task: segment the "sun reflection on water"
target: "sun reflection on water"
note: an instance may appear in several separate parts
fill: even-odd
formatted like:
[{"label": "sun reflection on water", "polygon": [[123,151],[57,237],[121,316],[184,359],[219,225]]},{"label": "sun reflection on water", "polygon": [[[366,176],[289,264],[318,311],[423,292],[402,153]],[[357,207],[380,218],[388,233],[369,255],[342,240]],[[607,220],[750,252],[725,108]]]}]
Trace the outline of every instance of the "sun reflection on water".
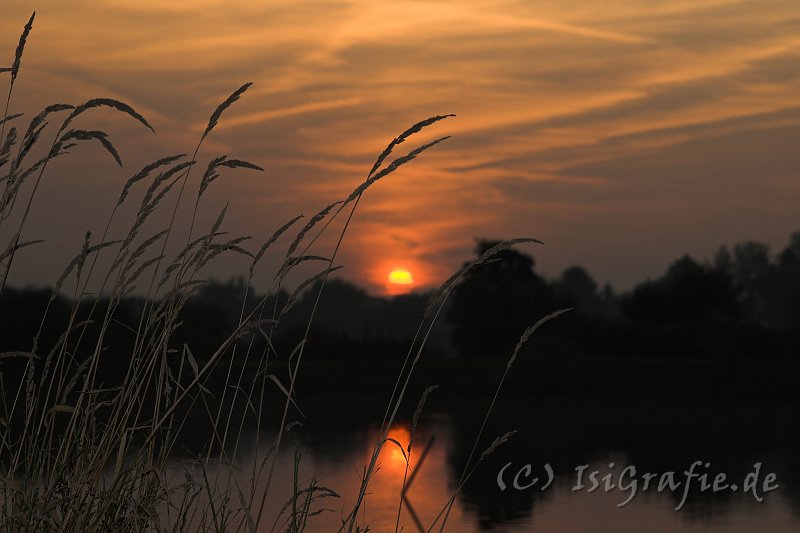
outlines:
[{"label": "sun reflection on water", "polygon": [[410,438],[410,432],[406,427],[400,426],[391,428],[387,435],[387,441],[385,442],[381,452],[381,458],[392,471],[404,472],[406,465],[406,452]]}]

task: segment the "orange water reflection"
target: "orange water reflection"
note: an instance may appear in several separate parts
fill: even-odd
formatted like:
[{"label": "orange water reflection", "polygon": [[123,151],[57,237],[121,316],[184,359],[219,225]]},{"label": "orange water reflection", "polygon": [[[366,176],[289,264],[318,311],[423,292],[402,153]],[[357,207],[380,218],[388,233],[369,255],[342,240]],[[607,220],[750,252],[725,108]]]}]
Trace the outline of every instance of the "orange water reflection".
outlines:
[{"label": "orange water reflection", "polygon": [[410,431],[406,427],[400,426],[395,426],[387,433],[387,439],[381,451],[380,458],[384,467],[388,469],[392,474],[398,473],[402,476],[406,469],[407,461],[407,456],[406,452],[410,438]]},{"label": "orange water reflection", "polygon": [[[547,497],[537,501],[532,513],[515,519],[509,516],[503,523],[494,525],[496,531],[529,533],[542,532],[582,533],[588,530],[610,533],[647,531],[651,533],[706,533],[721,531],[728,533],[749,533],[753,531],[795,532],[799,521],[793,514],[789,499],[778,494],[759,505],[744,497],[726,513],[703,520],[688,520],[684,513],[674,511],[675,502],[665,495],[652,494],[639,497],[623,508],[618,507],[621,496],[618,492],[570,491],[571,483],[556,483],[548,490]],[[408,507],[413,507],[414,514],[425,530],[431,525],[452,493],[455,480],[448,458],[454,444],[447,425],[439,421],[433,429],[416,434],[411,463],[419,459],[431,436],[436,437],[407,494],[408,499],[400,513],[399,530],[409,533],[420,531]],[[316,501],[312,509],[329,509],[311,517],[306,532],[317,533],[336,531],[352,506],[360,486],[360,468],[369,461],[369,454],[364,450],[333,464],[325,460],[325,451],[318,455],[307,450],[303,454],[298,476],[302,487],[313,478],[322,486],[333,488],[342,498]],[[380,467],[371,480],[357,523],[379,533],[394,531],[398,515],[405,460],[394,444],[384,448],[380,457]],[[258,533],[270,531],[275,517],[289,498],[294,477],[292,449],[282,452],[264,515],[265,519]],[[446,531],[473,533],[484,531],[477,509],[462,498],[458,499],[448,519]],[[408,426],[396,426],[388,435],[405,446],[409,435]],[[592,469],[613,461],[621,467],[627,462],[623,456],[607,456],[590,465]],[[183,467],[194,468],[197,478],[201,475],[196,466],[176,464],[176,480],[184,479]],[[249,491],[247,469],[233,473],[240,476],[241,487]],[[363,434],[365,446],[373,444],[377,433]],[[245,466],[253,457],[245,456],[241,460]],[[513,493],[499,497],[514,500]],[[201,497],[197,505],[204,505]]]}]

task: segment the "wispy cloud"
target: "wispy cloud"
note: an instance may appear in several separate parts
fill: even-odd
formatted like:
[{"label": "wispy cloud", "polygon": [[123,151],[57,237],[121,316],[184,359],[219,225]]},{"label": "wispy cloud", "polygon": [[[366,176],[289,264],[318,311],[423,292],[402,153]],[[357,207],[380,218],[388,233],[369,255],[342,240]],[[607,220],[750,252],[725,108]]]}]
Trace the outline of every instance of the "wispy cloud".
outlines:
[{"label": "wispy cloud", "polygon": [[220,129],[227,128],[234,128],[239,126],[263,123],[278,118],[289,117],[303,114],[332,109],[339,109],[358,105],[363,101],[359,98],[345,98],[343,99],[319,102],[313,102],[284,108],[228,117],[226,119],[224,123],[220,125]]}]

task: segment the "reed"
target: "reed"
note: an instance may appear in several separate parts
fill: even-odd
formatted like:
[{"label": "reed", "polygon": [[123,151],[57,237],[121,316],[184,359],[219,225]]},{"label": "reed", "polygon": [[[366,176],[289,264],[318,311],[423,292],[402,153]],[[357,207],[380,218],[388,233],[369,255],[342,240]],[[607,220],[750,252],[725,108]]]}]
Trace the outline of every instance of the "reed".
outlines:
[{"label": "reed", "polygon": [[[244,96],[251,82],[234,91],[214,110],[192,153],[160,157],[137,171],[123,185],[99,239],[87,231],[81,249],[58,278],[29,350],[0,354],[0,367],[11,358],[24,360],[23,379],[18,383],[0,382],[0,531],[283,531],[298,533],[307,529],[324,501],[339,495],[313,479],[304,485],[297,474],[302,455],[295,453],[292,495],[275,517],[264,514],[269,497],[277,498],[272,479],[287,437],[299,429],[289,415],[299,408],[294,394],[314,316],[328,276],[339,268],[335,260],[362,196],[372,186],[448,137],[443,137],[390,159],[399,146],[417,133],[454,115],[437,115],[414,124],[392,140],[380,154],[362,182],[342,200],[333,202],[310,217],[289,242],[279,268],[267,280],[268,291],[252,307],[246,304],[261,261],[295,226],[302,214],[281,225],[254,253],[246,248],[250,236],[229,236],[224,230],[227,205],[209,228],[193,234],[204,194],[223,171],[242,169],[264,171],[259,165],[224,154],[210,158],[193,200],[184,195],[190,173],[200,158],[202,146],[229,107]],[[90,142],[97,142],[121,166],[123,160],[107,132],[72,127],[88,110],[101,109],[121,113],[154,132],[149,122],[129,105],[111,98],[94,98],[78,105],[58,103],[45,108],[33,118],[20,138],[20,115],[9,112],[26,42],[33,28],[34,13],[24,28],[11,66],[0,70],[11,77],[0,127],[0,230],[16,213],[19,219],[0,255],[1,297],[17,253],[42,241],[24,241],[26,224],[50,162]],[[209,357],[199,361],[188,344],[178,348],[171,343],[188,299],[203,284],[202,269],[223,254],[240,254],[251,259],[236,325]],[[431,331],[451,290],[466,272],[492,260],[499,251],[519,243],[539,243],[533,238],[502,242],[445,282],[432,298],[398,376],[353,508],[343,517],[341,531],[368,531],[358,520],[382,447],[388,443],[400,446],[408,465],[413,450],[388,437]],[[303,292],[316,283],[319,288],[302,339],[287,356],[291,371],[283,380],[272,372],[272,364],[279,355],[271,341],[282,319]],[[199,472],[185,469],[179,482],[173,479],[170,460],[191,410],[205,413],[213,429],[203,454],[194,458]],[[146,296],[134,323],[126,324],[132,339],[121,354],[108,353],[105,348],[125,300],[137,289]],[[45,352],[39,342],[49,314],[60,292],[71,293],[69,318],[58,341]],[[281,418],[273,443],[245,465],[235,459],[245,444],[245,426],[255,425],[254,449],[261,450],[262,419],[274,412]],[[318,271],[299,284],[281,306],[277,297],[288,275],[302,264],[322,263]],[[169,239],[183,222],[176,215],[185,202],[194,203],[185,247],[170,257]],[[347,216],[330,252],[317,255],[309,251],[348,206]],[[123,206],[136,197],[141,198],[132,219],[117,236],[111,229]],[[121,380],[111,384],[100,381],[101,370],[114,358],[124,364]],[[141,233],[156,213],[166,210],[167,226],[146,236]],[[43,138],[54,117],[65,114],[48,147]],[[521,345],[550,315],[525,332],[506,367],[508,373]],[[431,387],[424,393],[413,416],[412,438]],[[465,472],[455,494],[444,506],[440,529],[469,472]],[[213,371],[225,374],[223,385],[214,390],[208,379]],[[496,438],[476,463],[512,436]],[[102,253],[111,265],[102,273],[96,268]],[[41,147],[45,155],[34,161],[27,157]],[[239,402],[248,406],[241,414],[233,409]],[[99,287],[96,296],[87,293],[90,285]],[[278,389],[280,401],[266,401]],[[473,455],[483,437],[477,435]]]}]

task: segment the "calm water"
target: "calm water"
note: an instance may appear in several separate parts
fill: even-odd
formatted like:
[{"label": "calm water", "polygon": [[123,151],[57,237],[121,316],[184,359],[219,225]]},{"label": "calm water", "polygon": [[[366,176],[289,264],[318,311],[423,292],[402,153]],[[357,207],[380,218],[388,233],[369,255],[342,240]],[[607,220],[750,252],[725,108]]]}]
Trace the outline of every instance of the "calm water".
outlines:
[{"label": "calm water", "polygon": [[[707,399],[703,400],[593,401],[553,399],[547,402],[528,400],[501,404],[487,431],[486,444],[507,430],[518,429],[512,440],[487,457],[473,475],[449,517],[446,530],[462,532],[492,531],[581,532],[588,530],[614,532],[703,532],[798,531],[800,524],[795,430],[784,423],[797,412],[795,402],[754,403],[750,401]],[[314,502],[313,509],[330,509],[312,518],[307,531],[335,531],[352,505],[377,434],[375,427],[358,423],[336,424],[330,419],[316,428],[311,414],[297,437],[289,438],[279,460],[261,531],[271,531],[278,511],[291,494],[295,448],[303,453],[297,476],[303,486],[313,477],[342,496]],[[411,457],[412,471],[417,471],[404,503],[399,525],[408,533],[427,529],[452,493],[467,458],[484,408],[463,401],[458,408],[435,413],[420,423]],[[381,455],[380,468],[373,479],[359,523],[379,532],[394,530],[406,462],[395,444],[387,444]],[[681,510],[675,510],[683,498],[684,471],[696,460],[705,462],[695,472],[709,474],[709,483],[717,473],[726,473],[729,484],[740,483],[754,470],[754,463],[761,462],[757,486],[758,502],[751,491],[699,491],[700,479],[695,477]],[[589,472],[612,473],[615,486],[625,466],[635,466],[639,489],[626,506],[618,506],[632,494],[631,484],[605,491],[603,484],[590,493]],[[674,479],[682,485],[675,490],[642,490],[644,473],[662,474],[676,471]],[[518,477],[521,487],[539,475],[539,484],[525,490],[511,489],[515,473],[529,463],[532,469]],[[389,435],[406,446],[409,438],[409,425],[397,424]],[[765,476],[773,472],[778,488],[763,494]],[[239,465],[252,465],[253,447],[239,456]],[[510,463],[502,478],[509,488],[501,492],[496,479],[501,468]],[[544,464],[553,471],[553,482],[543,490],[538,490],[548,476]],[[575,468],[586,465],[580,491]],[[236,474],[244,487],[251,475],[248,470]],[[259,449],[262,458],[271,437],[265,434]],[[428,453],[420,463],[420,458],[427,445]]]}]

